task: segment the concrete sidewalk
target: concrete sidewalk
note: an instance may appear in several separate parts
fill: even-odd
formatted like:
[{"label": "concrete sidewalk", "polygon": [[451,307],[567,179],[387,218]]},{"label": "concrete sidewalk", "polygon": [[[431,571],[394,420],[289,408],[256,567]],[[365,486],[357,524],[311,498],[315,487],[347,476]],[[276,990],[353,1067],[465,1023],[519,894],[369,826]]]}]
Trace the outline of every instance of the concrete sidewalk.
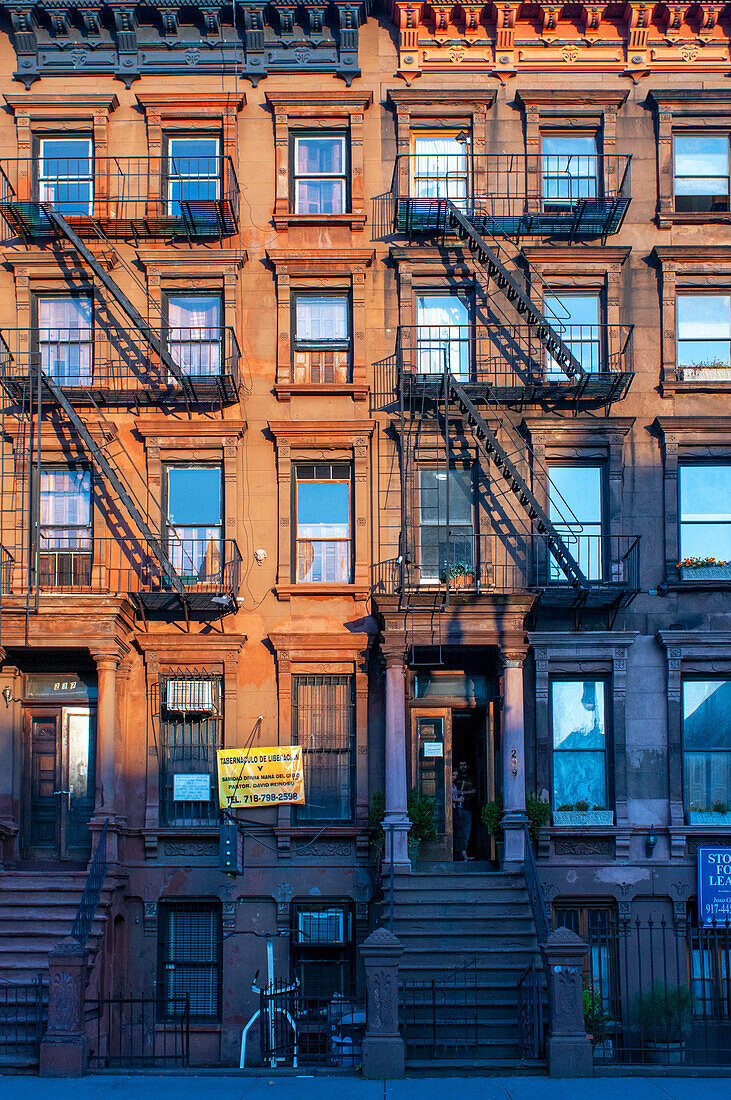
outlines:
[{"label": "concrete sidewalk", "polygon": [[103,1075],[71,1080],[41,1079],[33,1077],[0,1076],[0,1099],[5,1100],[204,1100],[209,1097],[213,1100],[458,1100],[574,1100],[577,1096],[585,1100],[697,1100],[731,1095],[731,1079],[727,1078],[626,1077],[558,1080],[542,1077],[468,1077],[413,1078],[397,1081],[367,1081],[352,1077],[252,1077],[208,1075],[197,1077],[192,1072],[184,1076],[143,1076]]}]

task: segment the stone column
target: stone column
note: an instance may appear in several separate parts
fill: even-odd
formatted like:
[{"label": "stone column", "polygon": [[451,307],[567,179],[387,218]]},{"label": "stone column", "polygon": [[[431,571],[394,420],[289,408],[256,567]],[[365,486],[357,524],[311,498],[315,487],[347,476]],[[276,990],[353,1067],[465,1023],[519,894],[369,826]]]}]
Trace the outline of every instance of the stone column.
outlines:
[{"label": "stone column", "polygon": [[360,949],[365,968],[367,1005],[367,1025],[362,1048],[362,1072],[366,1078],[390,1078],[403,1077],[405,1073],[405,1045],[398,1028],[399,1012],[399,995],[398,976],[399,960],[404,949],[395,936],[384,927],[377,929],[365,940]]},{"label": "stone column", "polygon": [[502,719],[503,825],[505,844],[504,862],[507,870],[518,869],[525,859],[525,824],[527,820],[525,810],[525,742],[523,680],[523,663],[526,653],[520,649],[502,652],[503,676],[503,696]]},{"label": "stone column", "polygon": [[384,821],[386,840],[385,858],[388,864],[393,860],[394,870],[410,871],[407,839],[410,826],[407,809],[406,726],[405,679],[403,654],[386,652],[386,731],[385,754],[385,797],[386,809]]},{"label": "stone column", "polygon": [[591,1044],[586,1032],[583,1008],[583,962],[588,946],[569,929],[560,928],[552,933],[541,949],[549,996],[549,1025],[547,1043],[547,1058],[550,1075],[556,1077],[589,1077],[593,1075],[593,1060]]},{"label": "stone column", "polygon": [[118,655],[106,652],[92,653],[97,667],[98,694],[96,741],[96,777],[95,816],[109,816],[113,813],[114,807],[116,753],[115,747],[117,720],[116,677],[119,660]]},{"label": "stone column", "polygon": [[68,938],[60,942],[49,954],[49,980],[48,1025],[41,1044],[39,1072],[41,1076],[78,1077],[85,1073],[87,1057],[84,1014],[88,957],[84,948],[75,940]]}]

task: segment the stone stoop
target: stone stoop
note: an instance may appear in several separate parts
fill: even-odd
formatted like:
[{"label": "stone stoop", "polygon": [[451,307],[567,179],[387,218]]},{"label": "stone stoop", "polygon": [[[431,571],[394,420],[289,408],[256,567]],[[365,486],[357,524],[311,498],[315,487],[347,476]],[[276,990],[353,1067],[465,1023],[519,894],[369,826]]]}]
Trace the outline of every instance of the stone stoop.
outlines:
[{"label": "stone stoop", "polygon": [[[531,907],[522,874],[466,869],[463,864],[420,864],[413,872],[394,876],[394,933],[404,948],[399,968],[404,1016],[407,1020],[407,1065],[417,1073],[426,1064],[501,1070],[510,1067],[541,1070],[542,1062],[525,1064],[519,1049],[517,1022],[517,983],[532,960],[540,971],[541,965]],[[430,987],[415,988],[408,983],[437,983],[438,1016],[438,1048],[432,1051],[432,1004]],[[467,963],[470,969],[466,989],[458,970]]]},{"label": "stone stoop", "polygon": [[[41,974],[43,981],[43,1001],[47,1004],[48,957],[51,950],[70,934],[87,879],[87,871],[27,871],[3,870],[0,874],[0,986],[34,982]],[[0,1067],[33,1065],[35,1060],[27,1055],[28,1039],[35,1026],[35,1017],[29,1009],[28,1037],[21,1023],[10,1028],[7,1035],[0,1038]],[[90,974],[99,950],[109,916],[115,883],[108,876],[97,909],[87,943]]]}]

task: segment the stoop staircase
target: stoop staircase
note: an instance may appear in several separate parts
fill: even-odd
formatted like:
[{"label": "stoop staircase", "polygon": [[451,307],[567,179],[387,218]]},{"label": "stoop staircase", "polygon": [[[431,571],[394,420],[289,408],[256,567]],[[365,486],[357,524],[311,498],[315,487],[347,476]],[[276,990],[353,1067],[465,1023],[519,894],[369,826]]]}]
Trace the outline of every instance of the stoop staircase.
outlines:
[{"label": "stoop staircase", "polygon": [[518,982],[533,961],[540,976],[541,966],[535,926],[524,876],[488,870],[489,864],[472,864],[468,870],[463,864],[427,863],[394,878],[393,931],[405,949],[400,961],[401,1000],[409,1071],[441,1068],[445,1073],[453,1069],[541,1071],[542,1061],[523,1058],[518,1035]]},{"label": "stoop staircase", "polygon": [[[48,957],[51,950],[70,934],[87,880],[87,871],[4,871],[0,872],[0,1067],[22,1068],[37,1064],[38,1018],[45,1019],[48,996]],[[101,944],[110,910],[114,884],[106,880],[86,944],[89,957],[90,974]]]}]

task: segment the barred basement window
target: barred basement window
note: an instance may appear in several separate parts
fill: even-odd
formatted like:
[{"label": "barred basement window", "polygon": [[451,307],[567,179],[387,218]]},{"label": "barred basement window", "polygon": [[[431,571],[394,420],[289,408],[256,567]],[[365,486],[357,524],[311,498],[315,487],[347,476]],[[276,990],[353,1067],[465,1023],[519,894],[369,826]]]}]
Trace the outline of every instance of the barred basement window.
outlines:
[{"label": "barred basement window", "polygon": [[302,746],[305,784],[305,804],[294,808],[296,823],[349,823],[353,821],[355,756],[354,735],[354,683],[351,675],[293,676],[292,706],[293,722],[293,743]]},{"label": "barred basement window", "polygon": [[179,674],[173,673],[160,679],[160,824],[171,826],[190,826],[213,823],[219,818],[216,796],[216,751],[221,745],[222,721],[222,695],[220,678],[183,669]]},{"label": "barred basement window", "polygon": [[584,961],[584,987],[593,990],[595,997],[599,998],[602,1010],[610,1015],[614,1016],[618,998],[618,940],[616,911],[613,905],[599,902],[592,904],[557,902],[553,906],[554,928],[566,927],[589,944],[589,948]]},{"label": "barred basement window", "polygon": [[330,998],[336,995],[347,998],[353,996],[355,978],[352,906],[346,902],[315,902],[293,902],[291,913],[292,975],[299,980],[302,997],[306,1000],[313,998]]},{"label": "barred basement window", "polygon": [[162,902],[159,907],[158,970],[159,1013],[161,1021],[180,1018],[189,997],[190,1017],[195,1020],[217,1020],[220,1016],[220,1007],[222,934],[220,902]]}]

